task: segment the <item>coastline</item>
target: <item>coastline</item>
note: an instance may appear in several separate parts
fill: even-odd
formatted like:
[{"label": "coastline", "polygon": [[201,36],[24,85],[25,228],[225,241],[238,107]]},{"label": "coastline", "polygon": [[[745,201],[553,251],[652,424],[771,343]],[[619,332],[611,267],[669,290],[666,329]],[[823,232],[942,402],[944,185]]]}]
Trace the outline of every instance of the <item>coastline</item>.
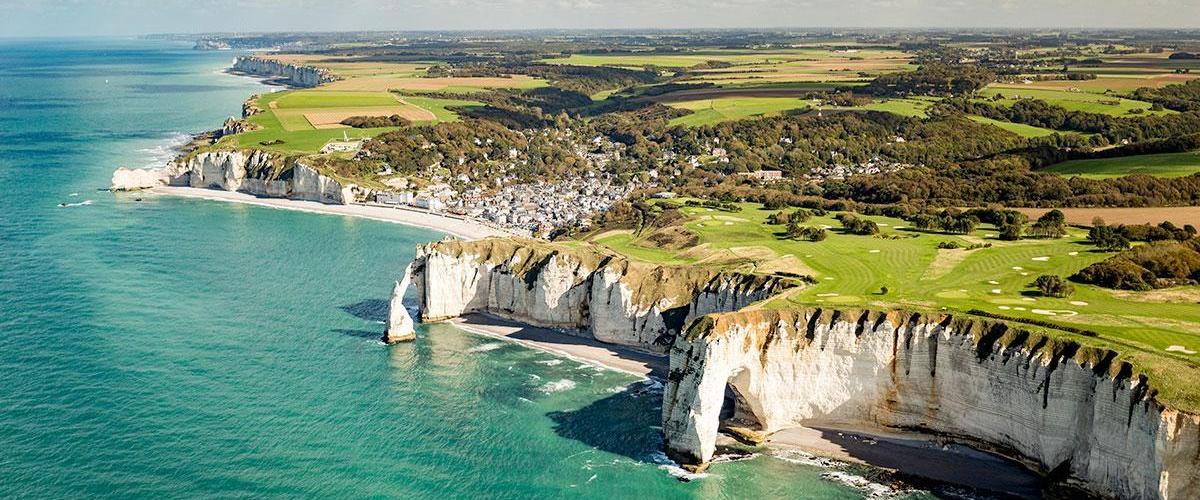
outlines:
[{"label": "coastline", "polygon": [[437,231],[458,238],[471,240],[495,236],[513,236],[513,234],[501,229],[463,219],[410,209],[357,204],[345,205],[331,205],[318,202],[279,198],[263,198],[244,193],[210,189],[172,186],[161,186],[141,191],[137,193],[202,199],[329,215],[336,215],[367,219],[404,225]]},{"label": "coastline", "polygon": [[[933,435],[878,427],[829,423],[807,423],[775,432],[763,444],[773,455],[789,461],[789,451],[849,464],[859,464],[895,472],[906,478],[970,487],[1025,498],[1034,498],[1040,495],[1041,476],[1014,461],[964,445],[944,441]],[[551,329],[532,326],[493,315],[476,313],[442,322],[470,333],[513,343],[592,366],[634,375],[645,380],[664,382],[668,367],[666,357],[603,343]],[[728,445],[736,443],[732,437],[723,436],[721,442]]]},{"label": "coastline", "polygon": [[478,313],[448,320],[444,322],[470,333],[515,343],[592,366],[633,375],[643,379],[664,380],[669,366],[666,357],[571,335],[560,331],[532,326],[495,316]]}]

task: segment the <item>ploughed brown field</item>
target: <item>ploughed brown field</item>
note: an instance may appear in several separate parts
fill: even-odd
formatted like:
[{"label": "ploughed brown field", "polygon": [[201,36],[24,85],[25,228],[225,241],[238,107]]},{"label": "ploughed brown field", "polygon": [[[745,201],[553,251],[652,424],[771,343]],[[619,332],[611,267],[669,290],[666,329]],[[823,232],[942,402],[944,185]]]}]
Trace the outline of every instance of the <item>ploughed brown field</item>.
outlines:
[{"label": "ploughed brown field", "polygon": [[[1180,227],[1186,224],[1191,224],[1200,228],[1200,207],[1155,207],[1151,208],[1061,208],[1069,224],[1090,225],[1094,217],[1101,217],[1108,225],[1123,224],[1157,224],[1167,220]],[[1034,220],[1050,209],[1037,208],[1016,208]]]}]

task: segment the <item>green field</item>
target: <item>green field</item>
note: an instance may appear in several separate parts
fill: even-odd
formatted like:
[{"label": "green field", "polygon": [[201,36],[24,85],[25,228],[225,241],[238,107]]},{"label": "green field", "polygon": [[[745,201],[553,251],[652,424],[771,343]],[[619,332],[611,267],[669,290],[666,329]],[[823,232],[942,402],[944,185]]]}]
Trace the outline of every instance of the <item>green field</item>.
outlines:
[{"label": "green field", "polygon": [[[724,212],[691,206],[682,209],[690,218],[681,225],[699,238],[698,244],[685,244],[681,250],[667,250],[648,242],[646,233],[635,237],[628,232],[611,232],[595,236],[593,240],[631,258],[675,265],[707,265],[736,268],[757,272],[791,272],[815,277],[816,284],[772,302],[771,307],[793,304],[962,311],[973,309],[1088,329],[1099,333],[1098,340],[1128,350],[1134,349],[1160,357],[1200,363],[1200,355],[1165,351],[1172,345],[1200,353],[1200,308],[1193,303],[1200,298],[1200,286],[1175,290],[1194,299],[1171,303],[1154,300],[1156,292],[1124,293],[1076,283],[1076,294],[1066,299],[1042,297],[1030,285],[1039,274],[1067,276],[1112,254],[1096,252],[1083,239],[1086,232],[1073,228],[1068,238],[1053,240],[1026,240],[1011,242],[995,239],[995,229],[986,226],[968,236],[919,232],[904,228],[906,221],[883,217],[866,217],[880,224],[883,236],[895,235],[899,239],[843,234],[834,216],[816,217],[806,225],[831,227],[827,240],[820,242],[801,242],[781,238],[785,227],[764,224],[770,212],[755,204],[743,204],[742,212]],[[946,250],[936,248],[939,242],[991,243],[991,248]]]},{"label": "green field", "polygon": [[1056,131],[1029,125],[996,120],[980,116],[971,115],[967,118],[980,123],[989,124],[1027,138],[1032,138],[1053,135]]},{"label": "green field", "polygon": [[1161,177],[1181,177],[1200,172],[1200,150],[1189,152],[1154,154],[1112,158],[1077,160],[1064,162],[1048,167],[1046,171],[1069,177],[1074,176],[1096,179],[1114,178],[1128,175],[1143,174]]},{"label": "green field", "polygon": [[439,122],[451,122],[459,120],[459,116],[447,107],[466,107],[483,106],[481,102],[463,99],[455,99],[433,98],[416,95],[403,95],[402,99],[411,104],[415,105],[432,112]]},{"label": "green field", "polygon": [[403,110],[416,113],[432,113],[432,119],[415,121],[418,123],[431,123],[437,121],[453,121],[458,119],[457,115],[447,109],[448,106],[468,106],[481,104],[474,101],[430,98],[417,96],[400,96],[386,92],[363,92],[312,90],[300,90],[267,94],[260,97],[258,103],[263,112],[248,118],[248,122],[257,126],[257,130],[224,138],[218,144],[222,146],[235,147],[251,147],[291,153],[316,153],[329,141],[344,138],[369,138],[398,128],[390,127],[361,129],[351,128],[316,128],[305,115],[312,112],[337,112],[347,110]]},{"label": "green field", "polygon": [[[1130,116],[1130,111],[1136,109],[1142,109],[1144,114],[1168,114],[1174,112],[1167,110],[1155,112],[1150,111],[1151,103],[1121,98],[1114,96],[1082,91],[1076,92],[1065,90],[1055,90],[1000,86],[993,85],[982,90],[979,94],[989,102],[995,102],[1004,105],[1011,105],[1016,102],[1018,98],[1032,98],[1042,100],[1050,104],[1062,107],[1070,111],[1080,111],[1093,113],[1108,114],[1114,116]],[[994,101],[990,99],[997,94],[1003,95],[1004,99]]]},{"label": "green field", "polygon": [[809,104],[805,100],[788,97],[729,97],[668,103],[670,107],[693,110],[692,114],[672,119],[668,125],[696,126],[754,117],[761,117],[777,115],[787,110],[806,108]]},{"label": "green field", "polygon": [[276,98],[271,100],[277,109],[301,109],[324,108],[390,106],[394,106],[398,103],[393,96],[385,92],[320,91],[295,91],[293,92],[281,92]]}]

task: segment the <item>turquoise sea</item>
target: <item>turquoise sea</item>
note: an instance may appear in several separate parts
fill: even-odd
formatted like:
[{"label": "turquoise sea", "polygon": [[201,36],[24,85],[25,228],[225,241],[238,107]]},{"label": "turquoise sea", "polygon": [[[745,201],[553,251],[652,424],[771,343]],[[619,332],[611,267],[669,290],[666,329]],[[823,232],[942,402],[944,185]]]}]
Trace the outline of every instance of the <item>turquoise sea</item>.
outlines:
[{"label": "turquoise sea", "polygon": [[637,379],[441,326],[421,327],[417,342],[389,347],[379,342],[391,280],[411,258],[414,245],[441,237],[434,232],[378,222],[195,200],[114,195],[104,191],[114,167],[161,163],[186,133],[212,128],[239,111],[244,97],[267,88],[255,81],[220,73],[235,54],[191,51],[189,45],[136,39],[0,41],[0,372],[0,498],[480,498],[860,498],[862,492],[819,477],[825,469],[768,456],[715,465],[706,478],[681,483],[660,465],[658,425],[659,391]]}]

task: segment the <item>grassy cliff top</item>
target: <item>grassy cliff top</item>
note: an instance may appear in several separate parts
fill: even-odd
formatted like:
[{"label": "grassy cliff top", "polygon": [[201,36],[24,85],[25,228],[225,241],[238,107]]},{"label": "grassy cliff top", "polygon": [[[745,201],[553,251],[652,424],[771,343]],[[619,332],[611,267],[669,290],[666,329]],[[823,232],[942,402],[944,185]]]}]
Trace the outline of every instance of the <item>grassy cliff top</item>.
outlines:
[{"label": "grassy cliff top", "polygon": [[[700,207],[681,207],[684,218],[671,227],[634,233],[630,231],[610,231],[590,236],[589,241],[632,260],[681,266],[694,265],[763,273],[792,273],[815,277],[815,284],[774,299],[766,308],[819,307],[839,309],[904,309],[966,314],[975,311],[1027,321],[1045,322],[1067,330],[1087,330],[1128,352],[1141,351],[1151,358],[1168,358],[1200,366],[1200,287],[1193,286],[1146,292],[1117,291],[1076,283],[1073,296],[1062,298],[1042,296],[1032,284],[1039,275],[1070,276],[1086,266],[1112,256],[1087,243],[1085,230],[1070,227],[1066,238],[1001,241],[995,228],[985,224],[969,235],[916,231],[904,220],[889,217],[857,215],[879,224],[880,235],[868,236],[845,233],[833,213],[812,218],[803,225],[827,228],[828,238],[819,242],[799,241],[786,238],[786,226],[767,223],[767,218],[778,211],[763,209],[760,204],[744,203],[738,212]],[[965,248],[938,248],[949,242]],[[686,239],[687,245],[673,244]]]},{"label": "grassy cliff top", "polygon": [[687,303],[700,291],[728,285],[743,290],[758,290],[769,296],[797,286],[802,281],[794,278],[738,272],[709,266],[668,266],[629,259],[595,246],[576,243],[557,243],[517,238],[488,238],[474,241],[448,240],[432,243],[426,247],[427,251],[447,254],[454,257],[473,256],[476,262],[497,266],[507,266],[513,274],[532,282],[551,259],[581,268],[580,276],[585,276],[597,271],[616,273],[618,280],[630,288],[636,303],[643,307],[649,307],[663,300],[676,305]]}]

